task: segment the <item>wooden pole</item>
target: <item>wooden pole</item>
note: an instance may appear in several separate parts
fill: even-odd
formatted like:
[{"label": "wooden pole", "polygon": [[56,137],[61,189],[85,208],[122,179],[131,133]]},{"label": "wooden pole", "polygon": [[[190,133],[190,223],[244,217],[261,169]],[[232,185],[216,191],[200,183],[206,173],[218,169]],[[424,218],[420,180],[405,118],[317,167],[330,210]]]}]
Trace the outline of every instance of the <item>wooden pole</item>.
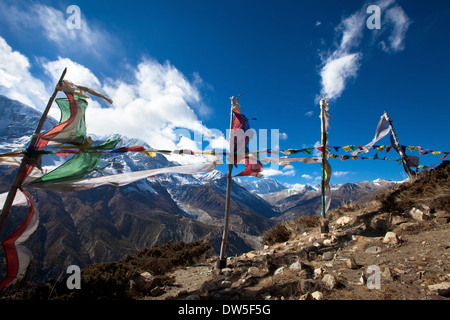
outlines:
[{"label": "wooden pole", "polygon": [[[326,206],[325,185],[325,170],[324,163],[326,159],[326,147],[328,144],[327,139],[327,135],[325,131],[325,121],[324,106],[321,102],[321,126],[322,158],[322,173],[321,196],[321,233],[328,233],[329,231],[328,226],[328,222],[326,218]],[[323,101],[324,99],[324,104],[326,104],[326,99],[324,95]]]},{"label": "wooden pole", "polygon": [[[29,162],[30,158],[27,153],[25,154],[20,165],[13,182],[7,197],[3,206],[3,209],[0,216],[0,234],[2,234],[11,208],[15,198],[17,191],[21,184]],[[55,88],[54,92],[50,98],[37,126],[30,142],[28,149],[31,150],[35,147],[39,137],[41,131],[50,109],[54,101],[59,90],[57,88],[62,82],[66,74],[67,68],[65,68]]]},{"label": "wooden pole", "polygon": [[[228,168],[227,183],[226,200],[224,229],[222,238],[220,254],[217,264],[218,269],[222,269],[226,267],[227,256],[226,253],[226,247],[228,243],[229,219],[230,208],[231,188],[232,171],[233,167],[234,157],[236,150],[234,150],[232,138],[233,114],[233,96],[231,99],[230,124],[229,141],[229,161]],[[232,155],[232,150],[234,151]],[[233,159],[233,161],[230,160]]]},{"label": "wooden pole", "polygon": [[400,145],[396,134],[393,126],[391,118],[388,115],[386,111],[384,113],[385,118],[389,123],[389,124],[395,144],[398,150],[400,156],[403,163],[404,168],[410,180],[411,178],[412,180],[413,175],[411,170],[407,162],[406,155]]}]

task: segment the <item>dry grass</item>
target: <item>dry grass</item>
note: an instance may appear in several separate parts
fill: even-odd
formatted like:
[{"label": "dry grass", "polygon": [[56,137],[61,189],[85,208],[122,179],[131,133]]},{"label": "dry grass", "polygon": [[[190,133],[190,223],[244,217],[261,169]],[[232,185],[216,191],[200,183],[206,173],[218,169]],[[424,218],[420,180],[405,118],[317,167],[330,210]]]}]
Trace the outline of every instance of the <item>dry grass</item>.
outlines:
[{"label": "dry grass", "polygon": [[292,221],[283,222],[283,223],[277,225],[270,229],[264,230],[263,235],[263,244],[271,245],[287,241],[297,234],[299,234],[309,230],[313,228],[318,228],[320,225],[320,216],[304,216]]}]

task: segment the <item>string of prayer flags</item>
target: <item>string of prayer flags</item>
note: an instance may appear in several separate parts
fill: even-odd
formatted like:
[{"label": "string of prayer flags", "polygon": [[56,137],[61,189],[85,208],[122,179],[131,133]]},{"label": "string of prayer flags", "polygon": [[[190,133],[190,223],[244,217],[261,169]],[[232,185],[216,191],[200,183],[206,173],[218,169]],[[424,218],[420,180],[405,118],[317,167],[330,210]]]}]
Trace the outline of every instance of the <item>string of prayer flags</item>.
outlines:
[{"label": "string of prayer flags", "polygon": [[51,190],[57,192],[68,192],[92,189],[104,185],[123,186],[139,180],[155,176],[159,174],[168,174],[172,173],[187,174],[197,174],[211,171],[215,169],[219,162],[215,161],[209,161],[209,162],[187,165],[162,168],[117,174],[97,177],[74,180],[52,180],[51,183],[38,183],[33,184],[34,187],[38,187],[42,189]]}]

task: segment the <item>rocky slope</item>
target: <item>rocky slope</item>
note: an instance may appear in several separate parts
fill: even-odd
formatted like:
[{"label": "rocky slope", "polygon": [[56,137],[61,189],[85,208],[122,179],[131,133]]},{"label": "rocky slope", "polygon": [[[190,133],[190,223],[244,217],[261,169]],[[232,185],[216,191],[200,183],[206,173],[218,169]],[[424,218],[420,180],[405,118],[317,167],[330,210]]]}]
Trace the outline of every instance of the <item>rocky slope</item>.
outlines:
[{"label": "rocky slope", "polygon": [[281,243],[266,245],[264,249],[229,258],[227,268],[220,270],[215,269],[214,259],[203,264],[180,269],[172,273],[175,285],[162,288],[158,296],[147,295],[144,299],[213,299],[312,300],[450,300],[450,201],[450,162],[444,162],[436,170],[421,173],[414,181],[405,182],[380,195],[363,206],[350,205],[339,208],[330,219],[330,234],[320,234],[318,225],[311,224],[311,218],[305,217],[282,224],[289,232],[289,239]]}]

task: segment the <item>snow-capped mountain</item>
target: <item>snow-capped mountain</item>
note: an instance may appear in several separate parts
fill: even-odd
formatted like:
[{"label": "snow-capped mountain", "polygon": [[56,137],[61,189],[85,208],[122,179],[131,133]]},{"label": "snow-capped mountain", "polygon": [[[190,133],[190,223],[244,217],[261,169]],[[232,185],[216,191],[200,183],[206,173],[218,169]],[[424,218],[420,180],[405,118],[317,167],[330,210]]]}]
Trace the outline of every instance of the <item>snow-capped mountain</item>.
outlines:
[{"label": "snow-capped mountain", "polygon": [[213,170],[213,171],[202,174],[198,174],[193,176],[204,183],[212,182],[226,177],[226,174],[223,173],[217,170]]},{"label": "snow-capped mountain", "polygon": [[238,178],[234,178],[236,182],[245,188],[253,193],[261,195],[262,194],[267,194],[281,191],[287,189],[287,187],[278,181],[272,178],[265,178],[254,180],[255,179],[250,180]]},{"label": "snow-capped mountain", "polygon": [[[21,150],[27,146],[41,116],[41,112],[18,101],[10,99],[0,94],[0,152],[6,152],[14,150]],[[57,121],[49,117],[49,121],[45,121],[43,130],[49,130]]]}]

